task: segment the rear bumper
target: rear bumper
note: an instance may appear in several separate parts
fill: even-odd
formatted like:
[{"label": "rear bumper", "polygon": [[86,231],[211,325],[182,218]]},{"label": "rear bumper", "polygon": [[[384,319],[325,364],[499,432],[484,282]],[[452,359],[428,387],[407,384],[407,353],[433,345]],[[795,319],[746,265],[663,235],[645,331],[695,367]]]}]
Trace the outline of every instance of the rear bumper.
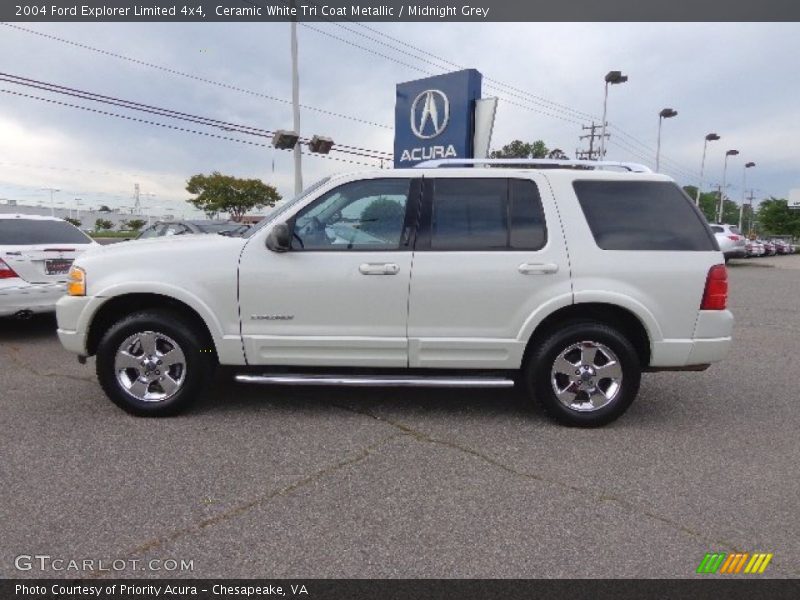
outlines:
[{"label": "rear bumper", "polygon": [[740,248],[733,248],[723,251],[725,258],[743,258],[747,256],[747,253],[744,247]]},{"label": "rear bumper", "polygon": [[0,285],[0,317],[7,316],[12,316],[21,312],[44,313],[54,311],[56,303],[65,293],[65,283],[53,283],[33,284],[14,279],[6,281]]},{"label": "rear bumper", "polygon": [[727,356],[732,344],[732,336],[734,320],[732,313],[727,310],[722,311],[699,311],[693,338],[689,339],[668,339],[653,343],[650,368],[655,370],[660,368],[669,369],[706,365],[723,360]]}]

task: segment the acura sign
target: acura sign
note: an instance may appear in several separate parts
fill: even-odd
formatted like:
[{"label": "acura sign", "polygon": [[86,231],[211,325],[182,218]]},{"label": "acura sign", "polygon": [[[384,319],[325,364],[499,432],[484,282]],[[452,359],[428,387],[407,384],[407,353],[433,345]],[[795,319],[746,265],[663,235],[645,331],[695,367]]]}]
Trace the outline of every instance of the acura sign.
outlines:
[{"label": "acura sign", "polygon": [[398,84],[396,94],[394,159],[395,167],[411,167],[422,161],[439,158],[473,158],[474,113],[476,100],[480,99],[482,75],[476,70],[468,69],[439,76]]}]

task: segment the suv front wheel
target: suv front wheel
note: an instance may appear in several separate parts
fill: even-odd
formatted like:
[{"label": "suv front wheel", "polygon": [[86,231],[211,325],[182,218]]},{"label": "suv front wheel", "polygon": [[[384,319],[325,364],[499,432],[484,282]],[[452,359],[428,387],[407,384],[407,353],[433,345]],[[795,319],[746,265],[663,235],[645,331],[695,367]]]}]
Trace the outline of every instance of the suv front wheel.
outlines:
[{"label": "suv front wheel", "polygon": [[208,387],[216,361],[208,344],[179,313],[163,310],[150,310],[132,314],[115,323],[103,336],[98,347],[96,366],[99,382],[108,396],[117,406],[134,415],[156,417],[173,415],[185,409]]},{"label": "suv front wheel", "polygon": [[548,414],[560,422],[571,426],[596,427],[610,423],[625,412],[637,395],[641,376],[640,360],[631,342],[617,330],[604,324],[591,322],[572,322],[548,336],[529,357],[523,369],[523,375],[528,392],[541,403]]}]

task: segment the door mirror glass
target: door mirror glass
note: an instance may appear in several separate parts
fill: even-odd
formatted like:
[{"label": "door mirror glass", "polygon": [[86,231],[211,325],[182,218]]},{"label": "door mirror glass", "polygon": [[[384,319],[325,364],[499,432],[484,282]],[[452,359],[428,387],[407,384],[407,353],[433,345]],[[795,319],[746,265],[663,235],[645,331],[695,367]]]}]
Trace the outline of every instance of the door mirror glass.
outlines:
[{"label": "door mirror glass", "polygon": [[266,239],[266,245],[268,249],[274,252],[285,252],[291,249],[291,232],[289,226],[285,223],[278,223],[271,230]]}]

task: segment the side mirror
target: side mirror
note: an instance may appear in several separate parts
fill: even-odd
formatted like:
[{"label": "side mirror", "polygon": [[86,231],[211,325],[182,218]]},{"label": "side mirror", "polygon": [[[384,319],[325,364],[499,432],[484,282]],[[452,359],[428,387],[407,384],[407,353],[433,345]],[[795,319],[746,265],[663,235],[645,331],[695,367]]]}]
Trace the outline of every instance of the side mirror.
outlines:
[{"label": "side mirror", "polygon": [[268,249],[274,252],[288,252],[291,248],[291,234],[289,226],[285,223],[279,223],[274,226],[266,238],[266,245]]}]

